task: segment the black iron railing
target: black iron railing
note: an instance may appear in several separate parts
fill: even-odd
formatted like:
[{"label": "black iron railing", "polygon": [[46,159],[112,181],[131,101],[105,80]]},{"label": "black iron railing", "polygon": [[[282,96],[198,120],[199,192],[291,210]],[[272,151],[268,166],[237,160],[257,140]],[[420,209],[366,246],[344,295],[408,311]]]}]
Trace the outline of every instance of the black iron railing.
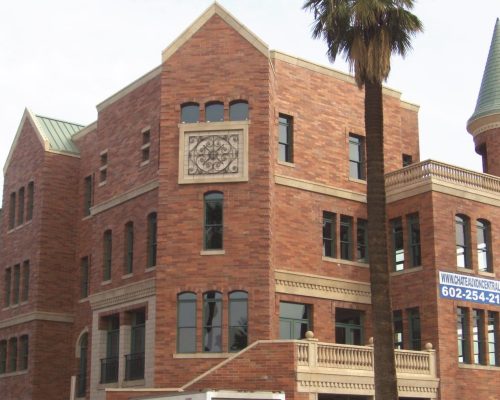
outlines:
[{"label": "black iron railing", "polygon": [[137,380],[144,379],[144,367],[145,363],[144,362],[145,358],[144,356],[144,352],[139,353],[134,353],[125,355],[125,380],[129,381],[132,380]]},{"label": "black iron railing", "polygon": [[118,381],[118,373],[119,357],[110,357],[101,359],[101,376],[100,383],[109,383]]}]

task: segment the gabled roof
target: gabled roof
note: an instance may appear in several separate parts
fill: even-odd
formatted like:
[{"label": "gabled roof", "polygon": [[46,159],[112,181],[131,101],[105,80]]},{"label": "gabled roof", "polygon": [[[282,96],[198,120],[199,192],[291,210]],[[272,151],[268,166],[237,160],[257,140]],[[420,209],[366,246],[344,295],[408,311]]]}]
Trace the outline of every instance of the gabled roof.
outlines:
[{"label": "gabled roof", "polygon": [[26,121],[30,122],[45,151],[75,156],[79,156],[79,151],[72,140],[72,136],[85,127],[82,125],[36,115],[32,113],[29,109],[25,109],[24,113],[15,136],[13,143],[11,147],[3,169],[4,174],[5,174],[20,136],[21,132]]},{"label": "gabled roof", "polygon": [[173,42],[162,52],[162,62],[166,61],[202,27],[209,19],[215,15],[217,15],[240,34],[258,50],[267,57],[269,57],[269,49],[266,43],[265,43],[220,5],[216,2],[215,2],[196,20]]},{"label": "gabled roof", "polygon": [[497,18],[486,64],[478,97],[475,110],[473,114],[470,118],[467,124],[469,131],[476,131],[474,122],[481,118],[498,114],[500,114],[500,19]]}]

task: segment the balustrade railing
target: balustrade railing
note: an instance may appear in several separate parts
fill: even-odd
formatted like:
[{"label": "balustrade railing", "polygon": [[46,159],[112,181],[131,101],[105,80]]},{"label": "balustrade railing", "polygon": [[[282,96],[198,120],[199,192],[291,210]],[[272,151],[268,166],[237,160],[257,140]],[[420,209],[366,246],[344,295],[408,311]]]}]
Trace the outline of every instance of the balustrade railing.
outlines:
[{"label": "balustrade railing", "polygon": [[105,358],[101,359],[101,376],[100,383],[109,383],[118,381],[118,373],[119,357],[111,357],[109,358]]},{"label": "balustrade railing", "polygon": [[143,351],[140,353],[136,353],[125,355],[125,380],[129,381],[134,380],[144,379],[144,360],[145,360]]},{"label": "balustrade railing", "polygon": [[490,175],[469,170],[455,166],[432,160],[428,160],[411,165],[399,170],[386,174],[385,179],[387,189],[409,185],[434,178],[451,183],[476,189],[496,192],[500,192],[500,178],[495,176]]}]

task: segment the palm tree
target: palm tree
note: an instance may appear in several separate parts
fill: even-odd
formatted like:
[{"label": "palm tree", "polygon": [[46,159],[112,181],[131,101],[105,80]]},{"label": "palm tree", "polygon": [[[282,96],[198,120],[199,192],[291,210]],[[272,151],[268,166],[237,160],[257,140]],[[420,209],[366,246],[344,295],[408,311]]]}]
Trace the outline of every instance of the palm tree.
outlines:
[{"label": "palm tree", "polygon": [[311,10],[314,15],[313,38],[324,37],[328,46],[327,53],[332,63],[340,53],[347,60],[359,88],[365,88],[365,127],[367,154],[367,195],[371,293],[374,343],[375,396],[376,400],[397,400],[397,384],[394,354],[392,314],[390,292],[390,275],[387,248],[386,196],[384,174],[382,82],[387,79],[390,69],[390,57],[394,53],[404,56],[411,48],[411,37],[423,29],[419,19],[411,13],[414,0],[306,0],[303,8]]}]

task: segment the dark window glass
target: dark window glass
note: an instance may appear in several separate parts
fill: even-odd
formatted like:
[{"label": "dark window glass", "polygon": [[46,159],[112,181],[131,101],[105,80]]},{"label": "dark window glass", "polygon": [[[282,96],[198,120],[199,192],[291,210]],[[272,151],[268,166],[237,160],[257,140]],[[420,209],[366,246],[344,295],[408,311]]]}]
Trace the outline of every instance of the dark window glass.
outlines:
[{"label": "dark window glass", "polygon": [[363,327],[364,313],[361,311],[349,309],[335,308],[335,326],[336,342],[339,343],[355,345],[363,345]]},{"label": "dark window glass", "polygon": [[402,311],[400,310],[393,311],[394,334],[394,345],[395,349],[403,349],[403,320]]},{"label": "dark window glass", "polygon": [[280,302],[280,339],[301,339],[305,337],[305,333],[311,329],[311,314],[310,305],[296,303]]},{"label": "dark window glass", "polygon": [[491,239],[491,234],[490,225],[488,221],[484,220],[477,220],[476,224],[477,234],[477,247],[478,267],[479,271],[486,272],[493,272],[491,257],[491,245],[490,247]]},{"label": "dark window glass", "polygon": [[15,226],[16,218],[16,194],[17,193],[13,192],[10,194],[9,209],[9,229],[13,229]]},{"label": "dark window glass", "polygon": [[112,230],[108,230],[104,232],[103,239],[103,280],[106,281],[111,279],[112,257]]},{"label": "dark window glass", "polygon": [[119,349],[120,323],[118,314],[116,314],[106,318],[106,358],[101,359],[101,383],[118,382]]},{"label": "dark window glass", "polygon": [[20,346],[19,353],[19,370],[24,370],[28,369],[28,364],[29,350],[28,335],[24,335],[20,337],[19,346]]},{"label": "dark window glass", "polygon": [[145,310],[140,310],[132,313],[131,318],[130,345],[130,353],[125,356],[125,380],[128,381],[144,379],[145,361],[145,322],[146,320],[145,315]]},{"label": "dark window glass", "polygon": [[404,250],[404,242],[403,235],[402,218],[398,218],[391,220],[392,239],[393,249],[393,253],[394,271],[400,271],[404,269],[404,257],[405,259]]},{"label": "dark window glass", "polygon": [[186,123],[194,123],[199,122],[199,104],[195,103],[188,103],[181,106],[181,122]]},{"label": "dark window glass", "polygon": [[29,182],[28,187],[27,209],[27,214],[26,219],[27,221],[31,220],[33,216],[34,198],[34,182]]},{"label": "dark window glass", "polygon": [[142,136],[141,157],[141,161],[144,162],[149,160],[150,156],[150,143],[151,137],[150,130],[145,130],[147,131],[142,132]]},{"label": "dark window glass", "polygon": [[352,258],[353,249],[352,234],[352,225],[353,221],[352,217],[341,215],[340,220],[340,259],[351,260]]},{"label": "dark window glass", "polygon": [[464,268],[471,268],[470,257],[470,226],[469,219],[462,215],[456,215],[455,218],[456,247],[457,259],[457,266]]},{"label": "dark window glass", "polygon": [[85,298],[88,297],[89,293],[89,257],[83,257],[81,260],[81,265],[80,296],[81,298]]},{"label": "dark window glass", "polygon": [[17,370],[17,366],[18,348],[17,338],[12,338],[10,339],[9,340],[9,347],[8,351],[9,357],[9,366],[8,371],[10,372],[14,372]]},{"label": "dark window glass", "polygon": [[148,268],[152,267],[156,265],[157,247],[157,216],[156,212],[148,214],[148,238],[147,245],[148,251],[147,266]]},{"label": "dark window glass", "polygon": [[100,154],[100,182],[105,182],[107,179],[107,172],[108,156],[107,152],[104,152]]},{"label": "dark window glass", "polygon": [[90,210],[92,206],[93,200],[92,202],[93,196],[93,183],[92,176],[87,176],[84,180],[84,205],[83,203],[84,216],[86,216],[90,215]]},{"label": "dark window glass", "polygon": [[279,114],[279,131],[278,154],[278,160],[293,163],[293,117],[283,114]]},{"label": "dark window glass", "polygon": [[230,121],[239,121],[248,120],[249,112],[248,103],[245,101],[238,100],[238,101],[231,102],[229,110]]},{"label": "dark window glass", "polygon": [[323,256],[328,257],[336,257],[335,229],[336,224],[335,221],[335,214],[330,212],[323,211]]},{"label": "dark window glass", "polygon": [[79,345],[79,363],[77,379],[77,397],[85,397],[86,392],[87,372],[87,361],[88,339],[88,334],[84,333],[81,337]]},{"label": "dark window glass", "polygon": [[500,366],[500,360],[499,358],[500,348],[498,336],[499,332],[499,325],[498,312],[488,311],[487,329],[488,351],[488,364],[491,366]]},{"label": "dark window glass", "polygon": [[410,342],[409,344],[411,350],[421,350],[421,332],[420,319],[419,308],[413,308],[408,310],[409,326],[409,338]]},{"label": "dark window glass", "polygon": [[473,364],[486,364],[485,353],[485,337],[484,333],[485,319],[484,310],[473,309],[472,314],[472,318],[473,326],[472,324],[473,346]]},{"label": "dark window glass", "polygon": [[466,308],[458,307],[457,310],[457,329],[458,351],[458,363],[470,363],[469,350],[469,344],[468,311]]},{"label": "dark window glass", "polygon": [[3,374],[7,372],[7,341],[5,340],[1,340],[0,343],[0,374]]},{"label": "dark window glass", "polygon": [[407,154],[402,154],[402,166],[405,167],[411,165],[413,161],[412,160],[412,156]]},{"label": "dark window glass", "polygon": [[362,219],[357,219],[357,249],[356,260],[359,262],[365,262],[365,263],[369,261],[368,252],[368,238],[367,221]]},{"label": "dark window glass", "polygon": [[18,217],[17,224],[20,225],[24,222],[24,217],[25,197],[25,191],[24,187],[19,189],[18,198]]},{"label": "dark window glass", "polygon": [[28,300],[29,294],[30,271],[30,264],[29,260],[27,260],[23,262],[22,271],[22,282],[21,301],[23,301],[24,302]]},{"label": "dark window glass", "polygon": [[218,292],[206,292],[203,297],[203,352],[222,352],[222,295]]},{"label": "dark window glass", "polygon": [[14,266],[13,274],[13,298],[12,300],[13,304],[18,304],[20,300],[20,265],[18,264]]},{"label": "dark window glass", "polygon": [[177,351],[180,353],[192,353],[196,352],[196,295],[193,293],[183,293],[178,295],[177,324]]},{"label": "dark window glass", "polygon": [[365,165],[364,142],[364,138],[356,135],[350,134],[349,137],[349,176],[356,179],[365,180]]},{"label": "dark window glass", "polygon": [[232,292],[229,296],[229,351],[239,351],[247,346],[248,336],[248,296],[246,292],[238,291],[236,292]]},{"label": "dark window glass", "polygon": [[205,216],[204,221],[204,250],[215,250],[223,248],[223,194],[219,192],[213,192],[205,194],[204,199]]},{"label": "dark window glass", "polygon": [[421,257],[420,232],[419,214],[413,214],[408,217],[408,224],[409,240],[410,260],[411,264],[409,265],[412,267],[420,266],[422,262]]},{"label": "dark window glass", "polygon": [[10,306],[11,300],[11,295],[12,275],[12,269],[8,267],[5,271],[4,284],[4,295],[5,295],[4,299],[4,303],[6,307]]},{"label": "dark window glass", "polygon": [[125,224],[125,232],[124,263],[124,273],[129,274],[133,272],[134,245],[134,223],[130,221]]},{"label": "dark window glass", "polygon": [[213,102],[211,103],[207,103],[205,107],[205,118],[206,122],[216,122],[223,121],[224,119],[224,107],[223,103],[217,102]]}]

